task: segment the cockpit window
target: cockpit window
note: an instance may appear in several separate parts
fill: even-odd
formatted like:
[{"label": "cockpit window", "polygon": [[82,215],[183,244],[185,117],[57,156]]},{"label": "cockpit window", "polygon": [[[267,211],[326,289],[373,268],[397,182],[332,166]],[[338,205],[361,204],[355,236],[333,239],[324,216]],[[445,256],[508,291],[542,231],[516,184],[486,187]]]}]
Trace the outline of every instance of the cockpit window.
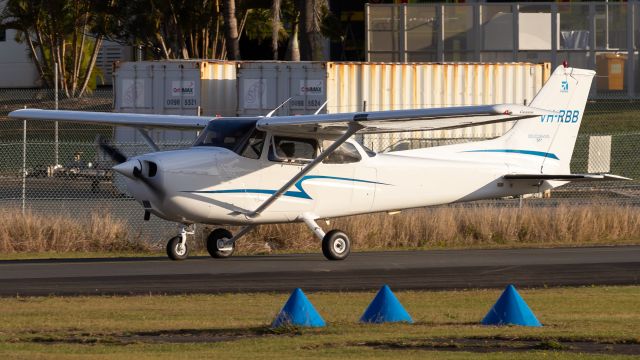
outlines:
[{"label": "cockpit window", "polygon": [[256,120],[234,119],[235,120],[216,119],[211,121],[195,141],[193,146],[205,146],[222,147],[233,151],[243,139],[247,137],[255,128]]},{"label": "cockpit window", "polygon": [[265,132],[257,130],[254,131],[243,146],[241,146],[241,151],[238,153],[242,156],[253,159],[260,159],[264,145],[265,139]]},{"label": "cockpit window", "polygon": [[[328,164],[339,164],[352,163],[360,161],[361,157],[355,146],[353,144],[346,142],[341,145],[332,153],[323,160],[323,163]],[[332,141],[324,141],[323,144],[325,149],[331,145]]]},{"label": "cockpit window", "polygon": [[269,152],[269,160],[280,162],[292,162],[301,163],[312,161],[316,157],[317,143],[314,139],[297,138],[274,136],[271,142]]}]

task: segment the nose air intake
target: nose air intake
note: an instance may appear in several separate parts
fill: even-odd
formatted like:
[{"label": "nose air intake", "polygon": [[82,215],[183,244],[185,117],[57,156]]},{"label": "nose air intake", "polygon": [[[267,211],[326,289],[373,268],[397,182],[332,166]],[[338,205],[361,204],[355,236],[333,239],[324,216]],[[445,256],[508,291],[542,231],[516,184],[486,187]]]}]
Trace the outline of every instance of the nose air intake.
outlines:
[{"label": "nose air intake", "polygon": [[[136,159],[132,160],[129,160],[117,165],[113,167],[113,170],[129,178],[134,179],[139,179],[142,175],[142,165],[140,161]],[[157,172],[157,166],[156,169]]]},{"label": "nose air intake", "polygon": [[136,159],[132,159],[124,162],[113,167],[113,171],[114,170],[123,175],[132,179],[142,179],[145,175],[150,178],[155,177],[158,171],[158,167],[156,163],[151,161],[144,161],[146,170],[146,174],[143,174],[143,166],[141,161]]}]

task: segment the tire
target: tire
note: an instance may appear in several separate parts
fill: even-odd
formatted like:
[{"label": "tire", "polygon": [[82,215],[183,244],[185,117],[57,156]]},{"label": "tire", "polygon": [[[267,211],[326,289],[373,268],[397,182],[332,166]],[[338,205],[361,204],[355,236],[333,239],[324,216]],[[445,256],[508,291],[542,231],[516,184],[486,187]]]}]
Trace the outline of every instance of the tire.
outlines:
[{"label": "tire", "polygon": [[168,241],[166,249],[168,257],[172,260],[185,260],[188,256],[189,249],[186,242],[183,248],[181,245],[181,236],[177,236],[172,238]]},{"label": "tire", "polygon": [[207,239],[207,249],[211,257],[216,258],[227,258],[233,255],[235,248],[235,242],[232,246],[231,250],[220,250],[218,247],[218,241],[224,239],[231,239],[233,236],[231,232],[223,228],[219,228],[212,231],[209,235]]},{"label": "tire", "polygon": [[341,231],[337,230],[330,230],[324,237],[322,241],[322,251],[325,257],[329,260],[343,260],[347,258],[350,252],[350,241],[347,235]]}]

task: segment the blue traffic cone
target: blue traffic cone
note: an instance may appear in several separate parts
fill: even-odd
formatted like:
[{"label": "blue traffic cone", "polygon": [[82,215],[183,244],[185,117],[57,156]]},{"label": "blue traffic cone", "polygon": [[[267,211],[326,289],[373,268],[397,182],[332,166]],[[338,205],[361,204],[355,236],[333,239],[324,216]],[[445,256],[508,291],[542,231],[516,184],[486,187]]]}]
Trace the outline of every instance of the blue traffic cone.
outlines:
[{"label": "blue traffic cone", "polygon": [[538,327],[543,325],[538,320],[529,307],[517,291],[513,285],[508,285],[497,301],[484,318],[481,323],[484,325],[509,325],[507,324],[526,326]]},{"label": "blue traffic cone", "polygon": [[280,312],[271,325],[272,328],[288,325],[311,327],[323,327],[326,325],[323,319],[308,299],[300,288],[296,288],[291,295]]},{"label": "blue traffic cone", "polygon": [[379,291],[360,319],[360,322],[371,323],[398,322],[403,322],[414,323],[411,317],[407,312],[399,301],[387,285],[384,285]]}]

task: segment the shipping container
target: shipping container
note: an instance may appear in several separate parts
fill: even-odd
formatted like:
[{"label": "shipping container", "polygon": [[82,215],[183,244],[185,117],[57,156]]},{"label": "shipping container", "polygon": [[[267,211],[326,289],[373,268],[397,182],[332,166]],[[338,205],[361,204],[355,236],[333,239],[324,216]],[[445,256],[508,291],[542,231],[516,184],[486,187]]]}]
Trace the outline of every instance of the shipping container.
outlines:
[{"label": "shipping container", "polygon": [[170,61],[157,61],[123,62],[114,64],[114,107],[116,112],[171,114],[216,116],[235,116],[236,110],[237,89],[236,82],[236,62],[219,61],[172,60]]},{"label": "shipping container", "polygon": [[[116,111],[215,116],[254,116],[265,115],[283,103],[287,103],[275,113],[281,115],[312,114],[326,102],[327,106],[322,112],[332,113],[368,110],[368,111],[507,103],[528,104],[550,76],[550,64],[516,63],[479,64],[475,63],[377,63],[248,61],[240,62],[190,61],[126,63],[120,64],[115,73],[116,94],[115,103]],[[513,125],[506,123],[452,130],[370,135],[363,139],[365,144],[379,150],[402,138],[485,138],[499,136]],[[169,141],[171,136],[158,133],[153,136],[161,141]]]},{"label": "shipping container", "polygon": [[327,74],[327,62],[307,62],[249,61],[239,62],[237,66],[238,103],[237,116],[265,115],[280,105],[286,102],[286,104],[275,113],[279,115],[289,115],[312,114],[318,110],[327,99],[326,84]]},{"label": "shipping container", "polygon": [[[221,61],[170,60],[172,61],[148,61],[115,63],[113,75],[114,91],[114,112],[213,116],[235,116],[237,95],[236,74],[236,62]],[[151,137],[159,143],[186,143],[193,140],[197,133],[193,131],[161,130],[152,130]],[[144,142],[140,134],[132,128],[117,127],[115,131],[115,140],[120,143],[140,143]]]},{"label": "shipping container", "polygon": [[[388,110],[508,103],[529,104],[551,74],[550,63],[535,64],[531,63],[495,63],[489,64],[467,63],[327,63],[327,112],[334,113],[338,112]],[[412,138],[435,138],[439,139],[470,138],[489,138],[502,135],[514,125],[509,122],[451,130],[396,133],[368,135],[364,137],[364,143],[373,149],[379,151],[403,139]]]}]

